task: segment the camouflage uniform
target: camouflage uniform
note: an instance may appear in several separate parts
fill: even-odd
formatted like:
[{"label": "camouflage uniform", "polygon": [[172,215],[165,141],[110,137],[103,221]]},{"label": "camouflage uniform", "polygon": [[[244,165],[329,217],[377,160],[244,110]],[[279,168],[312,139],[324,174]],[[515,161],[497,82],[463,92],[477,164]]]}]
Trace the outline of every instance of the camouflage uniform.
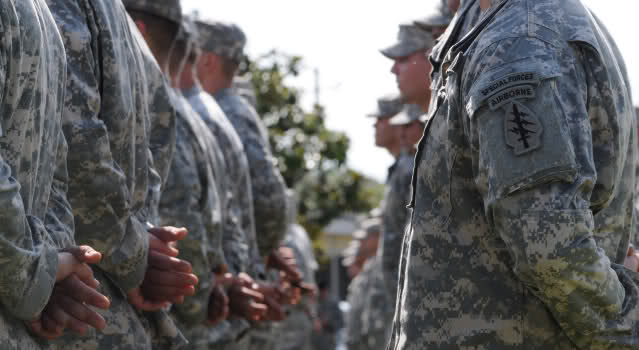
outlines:
[{"label": "camouflage uniform", "polygon": [[[286,306],[287,314],[287,319],[277,324],[273,332],[278,335],[275,349],[280,350],[308,350],[310,346],[311,338],[313,330],[313,321],[316,316],[316,306],[314,302],[311,298],[304,296],[299,304],[290,306]],[[315,286],[315,273],[318,268],[318,264],[315,258],[313,251],[312,243],[305,229],[296,223],[297,215],[297,205],[294,191],[288,190],[288,200],[289,211],[288,218],[289,228],[283,244],[292,249],[295,255],[297,266],[303,277],[303,281],[311,285]]]},{"label": "camouflage uniform", "polygon": [[166,187],[162,194],[160,213],[162,223],[172,223],[189,228],[189,236],[179,244],[181,257],[190,262],[199,280],[195,296],[185,297],[184,304],[174,305],[171,310],[190,343],[188,349],[208,349],[209,344],[217,341],[218,334],[212,331],[210,326],[206,325],[209,297],[215,282],[213,272],[226,264],[222,247],[222,223],[224,215],[218,190],[224,190],[217,183],[224,185],[224,176],[218,172],[222,168],[223,156],[219,153],[220,147],[200,117],[190,106],[184,97],[175,93],[174,103],[178,111],[177,134],[177,145]]},{"label": "camouflage uniform", "polygon": [[[197,85],[184,92],[189,103],[208,127],[219,144],[225,163],[219,173],[227,178],[223,194],[227,196],[223,200],[224,215],[223,226],[223,248],[230,270],[235,274],[245,272],[254,277],[264,278],[264,270],[263,261],[259,255],[257,248],[252,210],[252,199],[250,189],[250,178],[247,161],[241,141],[230,123],[213,98],[207,94]],[[224,336],[227,342],[232,340],[247,329],[249,323],[235,318],[232,322],[232,333]]]},{"label": "camouflage uniform", "polygon": [[364,316],[364,312],[367,305],[367,298],[371,284],[375,273],[379,273],[382,269],[374,269],[380,266],[373,263],[375,259],[370,259],[365,264],[362,270],[350,283],[348,289],[348,295],[347,300],[350,306],[350,309],[346,317],[346,343],[349,350],[360,350],[367,349],[367,345],[366,334],[363,327]]},{"label": "camouflage uniform", "polygon": [[621,61],[609,36],[593,15],[578,0],[495,0],[462,41],[463,17],[477,10],[478,2],[467,2],[433,52],[435,87],[428,122],[416,159],[412,221],[407,256],[401,270],[399,298],[390,349],[484,348],[489,349],[630,349],[636,347],[639,292],[637,274],[622,267],[632,230],[636,159],[636,123]]},{"label": "camouflage uniform", "polygon": [[68,165],[70,178],[69,193],[76,224],[76,240],[80,243],[88,244],[104,254],[102,261],[94,271],[96,278],[101,282],[100,291],[111,299],[110,310],[100,312],[105,317],[108,327],[104,332],[89,331],[85,336],[68,335],[51,343],[51,348],[150,349],[153,340],[169,347],[179,346],[186,341],[165,313],[154,313],[142,318],[128,302],[124,293],[141,285],[147,268],[148,238],[146,228],[149,212],[147,195],[157,173],[152,169],[153,159],[150,150],[149,135],[151,123],[147,104],[149,100],[146,70],[148,61],[135,38],[121,0],[49,0],[49,5],[63,38],[69,63],[63,126],[69,145]]},{"label": "camouflage uniform", "polygon": [[318,316],[322,323],[323,327],[322,332],[314,332],[313,341],[313,349],[318,350],[332,350],[336,349],[337,343],[337,334],[344,326],[344,317],[342,312],[339,307],[339,301],[328,295],[326,298],[320,298],[318,309]]},{"label": "camouflage uniform", "polygon": [[[271,152],[266,128],[254,109],[249,103],[238,95],[233,88],[219,90],[215,93],[214,97],[236,130],[242,140],[250,168],[251,182],[255,220],[259,250],[263,256],[267,256],[278,246],[286,232],[286,186]],[[238,61],[243,57],[243,51],[246,40],[244,33],[237,26],[220,23],[211,24],[198,21],[197,26],[201,36],[202,50],[206,52],[212,52],[231,60]]]},{"label": "camouflage uniform", "polygon": [[39,349],[35,339],[30,336],[22,322],[36,319],[45,307],[53,290],[58,266],[58,249],[73,245],[73,217],[66,196],[67,177],[66,168],[67,145],[61,129],[61,117],[66,71],[66,61],[63,45],[52,17],[43,0],[1,0],[0,5],[0,22],[2,26],[0,51],[1,83],[0,170],[2,240],[0,240],[0,259],[3,265],[0,284],[0,349]]}]

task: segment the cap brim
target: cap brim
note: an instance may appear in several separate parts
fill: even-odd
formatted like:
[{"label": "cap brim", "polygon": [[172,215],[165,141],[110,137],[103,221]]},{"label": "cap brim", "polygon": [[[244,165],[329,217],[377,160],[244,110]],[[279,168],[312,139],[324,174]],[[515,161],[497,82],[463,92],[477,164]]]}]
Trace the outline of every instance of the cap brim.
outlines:
[{"label": "cap brim", "polygon": [[409,47],[409,46],[401,43],[397,43],[389,47],[379,51],[386,57],[393,60],[399,58],[406,57],[418,51],[417,49]]}]

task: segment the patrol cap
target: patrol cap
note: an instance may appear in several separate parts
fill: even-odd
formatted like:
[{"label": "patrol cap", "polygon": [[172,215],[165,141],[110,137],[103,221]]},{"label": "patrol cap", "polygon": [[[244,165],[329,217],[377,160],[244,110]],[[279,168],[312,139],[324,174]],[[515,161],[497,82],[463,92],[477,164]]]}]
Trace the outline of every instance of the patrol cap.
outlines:
[{"label": "patrol cap", "polygon": [[353,234],[353,238],[357,240],[363,240],[368,238],[381,232],[381,225],[382,223],[380,218],[372,218],[363,221],[361,225],[361,229],[357,231]]},{"label": "patrol cap", "polygon": [[445,27],[449,25],[454,15],[450,9],[447,0],[432,0],[433,6],[431,6],[429,11],[426,16],[415,21],[413,23],[417,26],[430,31],[434,27]]},{"label": "patrol cap", "polygon": [[240,62],[244,55],[244,50],[247,40],[245,33],[237,25],[230,23],[225,23],[217,21],[204,21],[199,19],[195,21],[197,30],[199,35],[199,46],[206,52],[211,52],[231,60],[236,63]]},{"label": "patrol cap", "polygon": [[399,95],[388,95],[378,99],[377,104],[377,110],[368,114],[369,117],[378,118],[387,117],[391,117],[396,115],[403,109],[403,104]]},{"label": "patrol cap", "polygon": [[173,22],[179,25],[182,21],[182,8],[179,0],[122,0],[127,10],[133,10],[153,15]]},{"label": "patrol cap", "polygon": [[415,104],[407,104],[404,108],[399,114],[392,118],[389,122],[392,125],[407,125],[417,120],[421,120],[423,115],[425,114],[420,106]]},{"label": "patrol cap", "polygon": [[387,48],[380,50],[381,53],[388,58],[393,59],[402,58],[423,50],[431,49],[435,44],[435,40],[430,31],[413,24],[401,24],[399,27],[399,31],[397,43]]}]

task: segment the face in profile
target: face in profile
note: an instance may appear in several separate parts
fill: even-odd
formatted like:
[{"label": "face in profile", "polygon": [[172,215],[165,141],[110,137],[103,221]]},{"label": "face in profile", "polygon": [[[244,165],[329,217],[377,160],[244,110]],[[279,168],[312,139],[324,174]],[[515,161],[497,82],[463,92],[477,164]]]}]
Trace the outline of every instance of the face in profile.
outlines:
[{"label": "face in profile", "polygon": [[428,53],[420,51],[412,54],[408,56],[395,59],[391,72],[396,76],[397,83],[403,102],[421,105],[430,98],[430,75],[432,67],[428,58]]}]

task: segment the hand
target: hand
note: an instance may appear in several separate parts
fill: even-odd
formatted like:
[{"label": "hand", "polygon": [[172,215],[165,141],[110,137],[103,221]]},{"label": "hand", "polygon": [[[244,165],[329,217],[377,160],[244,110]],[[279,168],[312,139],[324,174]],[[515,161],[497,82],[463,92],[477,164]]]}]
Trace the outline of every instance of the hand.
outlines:
[{"label": "hand", "polygon": [[148,230],[149,234],[149,246],[150,250],[158,251],[172,257],[177,257],[179,253],[177,246],[177,242],[184,239],[188,235],[188,231],[184,228],[178,228],[167,226],[165,227],[155,227]]},{"label": "hand", "polygon": [[624,262],[624,266],[629,269],[636,272],[639,272],[639,254],[632,246],[630,247],[629,247],[627,255]]},{"label": "hand", "polygon": [[266,315],[264,316],[264,320],[269,321],[282,321],[286,319],[286,315],[282,306],[283,302],[286,298],[286,294],[280,289],[274,286],[266,284],[259,284],[258,287],[258,291],[264,295],[264,302],[268,308]]},{"label": "hand", "polygon": [[143,296],[140,286],[132,290],[127,293],[127,298],[129,303],[138,309],[142,311],[158,311],[167,308],[171,303],[166,301],[162,302],[155,302],[148,299]]},{"label": "hand", "polygon": [[139,292],[134,290],[132,295],[131,303],[142,310],[151,311],[164,308],[169,303],[178,304],[184,302],[184,296],[195,295],[195,286],[198,282],[197,276],[193,275],[191,265],[186,261],[177,258],[179,252],[175,247],[176,242],[185,238],[187,234],[187,230],[170,227],[157,227],[149,230],[149,246],[148,267]]},{"label": "hand", "polygon": [[103,317],[88,306],[92,306],[101,309],[107,309],[110,305],[110,300],[95,289],[100,285],[98,281],[94,279],[92,271],[86,263],[98,263],[101,258],[101,254],[86,246],[68,248],[59,254],[59,266],[57,278],[67,277],[57,282],[53,292],[40,318],[29,323],[28,327],[37,335],[46,339],[54,339],[62,335],[67,327],[77,334],[85,334],[88,330],[88,326],[101,330],[105,329],[106,323]]},{"label": "hand", "polygon": [[291,281],[302,281],[302,276],[297,267],[295,258],[294,253],[290,248],[281,246],[278,250],[273,252],[268,258],[267,262],[267,266],[286,273]]},{"label": "hand", "polygon": [[63,250],[58,253],[58,266],[56,274],[56,282],[59,282],[65,279],[75,272],[86,284],[97,286],[98,282],[93,277],[92,270],[85,264],[96,264],[100,262],[102,255],[89,246],[80,246],[78,247],[70,247]]},{"label": "hand", "polygon": [[251,321],[258,321],[264,318],[267,312],[268,308],[264,303],[264,296],[259,292],[251,288],[246,286],[247,281],[239,278],[234,278],[228,291],[229,303],[229,308],[231,315]]},{"label": "hand", "polygon": [[215,325],[228,318],[229,314],[229,299],[226,293],[221,285],[217,284],[212,291],[210,298],[209,296],[208,314],[207,323],[210,325]]}]

